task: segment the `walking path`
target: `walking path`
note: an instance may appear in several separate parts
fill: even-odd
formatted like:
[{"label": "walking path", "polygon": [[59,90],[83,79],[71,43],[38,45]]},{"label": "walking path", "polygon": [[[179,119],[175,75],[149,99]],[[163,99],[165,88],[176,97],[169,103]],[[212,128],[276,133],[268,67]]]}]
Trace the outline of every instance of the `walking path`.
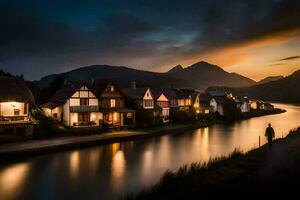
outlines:
[{"label": "walking path", "polygon": [[102,134],[83,136],[77,136],[63,137],[52,139],[34,140],[15,143],[4,144],[0,145],[0,156],[8,156],[6,155],[25,153],[42,151],[49,150],[57,149],[59,148],[85,144],[91,144],[99,142],[119,141],[129,139],[134,139],[142,136],[146,136],[157,135],[165,133],[169,133],[173,131],[183,131],[187,129],[192,127],[192,125],[168,125],[163,127],[155,128],[144,131],[127,130],[125,131],[116,131]]}]

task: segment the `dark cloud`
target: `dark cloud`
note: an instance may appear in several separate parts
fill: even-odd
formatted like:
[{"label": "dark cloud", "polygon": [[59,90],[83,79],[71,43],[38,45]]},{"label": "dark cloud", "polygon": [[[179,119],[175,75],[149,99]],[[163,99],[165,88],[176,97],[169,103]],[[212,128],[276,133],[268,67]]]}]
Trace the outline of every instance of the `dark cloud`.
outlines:
[{"label": "dark cloud", "polygon": [[287,57],[277,60],[280,61],[286,61],[293,60],[300,59],[300,56],[290,56],[292,57]]},{"label": "dark cloud", "polygon": [[134,0],[126,2],[122,0],[108,1],[60,1],[56,0],[39,2],[34,0],[22,0],[15,2],[3,0],[0,4],[0,68],[13,73],[23,73],[30,79],[51,73],[56,73],[72,69],[83,65],[98,64],[112,64],[136,66],[141,68],[163,65],[171,60],[178,62],[188,56],[198,55],[214,49],[221,48],[300,28],[300,1],[290,0],[281,1],[277,0],[257,0],[249,1],[231,0],[227,1],[215,0],[208,1],[192,0],[185,2],[175,0],[171,1],[152,1],[146,0],[142,1]]}]

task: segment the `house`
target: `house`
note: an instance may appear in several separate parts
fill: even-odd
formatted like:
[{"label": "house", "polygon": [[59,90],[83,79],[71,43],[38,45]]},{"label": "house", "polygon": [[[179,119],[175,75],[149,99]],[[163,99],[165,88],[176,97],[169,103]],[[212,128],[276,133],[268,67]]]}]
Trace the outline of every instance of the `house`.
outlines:
[{"label": "house", "polygon": [[133,99],[137,104],[138,108],[147,109],[147,110],[152,109],[154,109],[154,98],[151,89],[146,87],[144,88],[138,88],[137,89],[135,81],[131,83],[131,88],[124,88],[123,91],[127,97],[129,97]]},{"label": "house", "polygon": [[266,110],[269,111],[273,111],[274,110],[274,106],[273,105],[269,103],[263,102],[260,107],[260,109]]},{"label": "house", "polygon": [[192,105],[192,95],[194,92],[195,91],[181,89],[169,88],[160,88],[155,90],[159,91],[161,94],[162,92],[169,101],[169,105],[171,110],[173,111],[178,110],[189,111],[189,110]]},{"label": "house", "polygon": [[212,109],[210,105],[210,101],[211,99],[209,95],[206,94],[208,93],[203,93],[205,94],[200,94],[199,97],[200,110],[199,108],[201,114],[209,114],[211,110]]},{"label": "house", "polygon": [[234,100],[236,104],[238,109],[243,113],[245,113],[250,112],[250,106],[249,99],[246,97],[235,97]]},{"label": "house", "polygon": [[29,106],[34,105],[35,101],[34,102],[34,97],[30,89],[26,85],[24,81],[16,78],[8,77],[4,76],[0,76],[0,133],[9,133],[7,134],[13,133],[26,136],[31,137],[33,133],[33,128],[29,111]]},{"label": "house", "polygon": [[211,110],[213,113],[217,113],[222,116],[224,115],[224,110],[223,105],[227,97],[226,93],[225,92],[217,91],[211,91],[210,93],[209,91],[209,95],[211,96],[210,104],[211,108]]},{"label": "house", "polygon": [[42,105],[45,114],[52,117],[66,126],[77,127],[102,127],[104,123],[108,124],[110,128],[128,126],[133,126],[135,122],[135,111],[130,109],[125,109],[125,96],[121,90],[117,87],[113,81],[109,80],[98,80],[92,82],[92,84],[82,82],[72,83],[65,83],[54,95],[50,100],[50,101]]},{"label": "house", "polygon": [[95,80],[92,84],[93,90],[98,99],[99,103],[100,111],[103,115],[103,123],[107,124],[111,127],[131,127],[135,125],[135,110],[130,109],[126,108],[125,104],[125,100],[126,96],[120,88],[114,81],[110,80]]},{"label": "house", "polygon": [[169,122],[170,114],[170,110],[169,101],[165,94],[159,89],[153,89],[154,98],[155,102],[154,107],[155,116],[160,116],[162,119],[164,123],[165,123]]},{"label": "house", "polygon": [[242,113],[245,113],[250,112],[250,108],[251,110],[250,106],[250,102],[248,98],[246,97],[244,97],[240,99],[241,103],[240,109]]},{"label": "house", "polygon": [[99,102],[91,86],[86,83],[81,82],[73,83],[67,82],[51,97],[50,101],[42,105],[42,109],[46,115],[52,117],[58,121],[66,126],[77,127],[94,127],[102,125],[101,122],[103,118],[103,115],[100,111]]}]

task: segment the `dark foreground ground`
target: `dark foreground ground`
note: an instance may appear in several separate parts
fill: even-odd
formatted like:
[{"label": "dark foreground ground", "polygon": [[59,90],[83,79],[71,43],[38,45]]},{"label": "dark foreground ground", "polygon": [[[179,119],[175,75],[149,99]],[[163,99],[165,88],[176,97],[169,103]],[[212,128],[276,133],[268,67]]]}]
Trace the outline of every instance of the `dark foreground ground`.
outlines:
[{"label": "dark foreground ground", "polygon": [[143,200],[172,199],[205,199],[209,198],[238,199],[259,199],[264,198],[268,199],[273,198],[282,198],[286,199],[294,195],[293,199],[299,199],[300,185],[300,127],[297,130],[291,131],[289,135],[284,139],[277,140],[270,151],[266,145],[258,149],[253,150],[245,154],[238,151],[233,152],[230,156],[216,159],[204,164],[195,164],[183,167],[175,173],[170,172],[166,172],[159,183],[152,187],[144,190],[136,196],[124,197],[127,199]]}]

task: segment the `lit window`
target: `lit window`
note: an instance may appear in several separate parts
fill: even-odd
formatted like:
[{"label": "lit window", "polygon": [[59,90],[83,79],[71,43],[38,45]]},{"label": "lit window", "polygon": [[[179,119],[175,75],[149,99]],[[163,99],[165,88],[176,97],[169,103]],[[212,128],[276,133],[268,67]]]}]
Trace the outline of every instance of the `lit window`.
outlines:
[{"label": "lit window", "polygon": [[115,107],[116,105],[116,100],[114,99],[110,99],[110,107]]},{"label": "lit window", "polygon": [[110,87],[111,92],[114,92],[114,86],[113,85],[111,86]]}]

